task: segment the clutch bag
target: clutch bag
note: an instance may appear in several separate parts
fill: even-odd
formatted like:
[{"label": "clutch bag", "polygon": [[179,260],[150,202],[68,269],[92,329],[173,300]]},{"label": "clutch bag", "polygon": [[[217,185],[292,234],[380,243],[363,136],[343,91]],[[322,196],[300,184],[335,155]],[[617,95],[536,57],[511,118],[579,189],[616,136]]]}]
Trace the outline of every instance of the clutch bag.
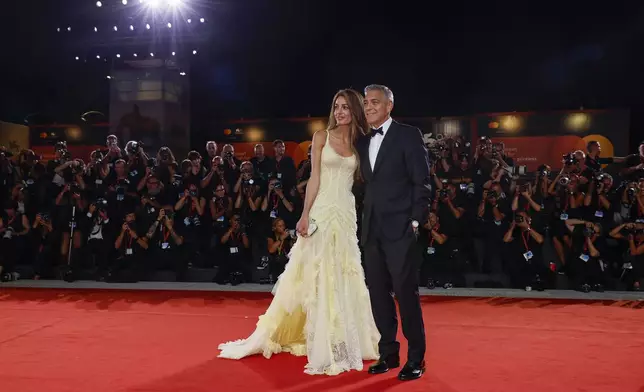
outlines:
[{"label": "clutch bag", "polygon": [[314,219],[310,219],[309,221],[307,235],[310,236],[316,232],[318,228],[318,227]]}]

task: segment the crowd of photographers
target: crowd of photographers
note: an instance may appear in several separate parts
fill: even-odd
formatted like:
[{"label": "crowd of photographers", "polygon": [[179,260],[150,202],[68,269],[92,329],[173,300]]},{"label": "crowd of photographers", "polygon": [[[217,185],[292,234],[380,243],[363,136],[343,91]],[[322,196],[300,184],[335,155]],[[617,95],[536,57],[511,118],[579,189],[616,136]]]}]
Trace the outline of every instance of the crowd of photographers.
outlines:
[{"label": "crowd of photographers", "polygon": [[290,248],[296,237],[293,231],[303,200],[305,182],[310,172],[310,164],[305,161],[297,169],[292,158],[285,156],[284,142],[274,141],[274,157],[265,156],[262,145],[255,147],[255,157],[246,163],[235,159],[233,145],[225,145],[219,153],[216,142],[208,142],[204,156],[192,150],[184,161],[177,161],[169,147],[162,147],[153,158],[147,155],[141,143],[130,141],[121,149],[115,136],[109,136],[105,149],[93,151],[89,163],[72,157],[63,141],[55,145],[55,159],[43,164],[32,151],[24,151],[15,158],[3,151],[1,175],[3,190],[0,194],[3,210],[0,219],[0,274],[5,281],[20,278],[18,265],[31,265],[35,279],[62,277],[69,281],[77,279],[83,271],[94,270],[97,280],[130,282],[146,279],[159,270],[171,271],[179,281],[185,280],[190,268],[218,267],[214,281],[221,284],[248,282],[259,279],[267,283],[274,282],[284,268]]},{"label": "crowd of photographers", "polygon": [[[220,284],[248,282],[273,283],[284,269],[290,248],[296,239],[293,230],[300,214],[310,170],[310,159],[297,165],[285,153],[284,141],[275,140],[270,158],[259,143],[251,160],[242,162],[235,158],[233,146],[207,142],[204,155],[192,150],[184,161],[178,162],[169,147],[162,147],[153,158],[147,155],[141,143],[130,141],[121,149],[115,136],[108,137],[106,148],[94,151],[88,163],[70,155],[63,141],[55,145],[56,158],[43,165],[31,150],[12,158],[1,152],[2,212],[0,219],[0,272],[4,281],[19,278],[18,265],[31,265],[35,279],[61,277],[70,281],[79,277],[79,271],[93,269],[97,280],[118,281],[139,281],[162,269],[173,272],[178,280],[184,280],[190,269],[218,267],[214,281]],[[503,145],[482,137],[475,148],[461,138],[448,138],[429,144],[434,195],[428,219],[418,233],[425,258],[419,270],[421,285],[430,288],[464,286],[466,273],[473,272],[509,276],[512,287],[541,290],[551,285],[558,274],[566,275],[574,288],[586,292],[615,288],[615,281],[632,290],[638,290],[644,270],[644,144],[636,154],[623,158],[600,158],[601,146],[596,142],[588,142],[587,151],[575,151],[563,156],[562,169],[554,172],[545,164],[532,174],[506,156]],[[359,204],[361,191],[359,182],[355,190]]]}]

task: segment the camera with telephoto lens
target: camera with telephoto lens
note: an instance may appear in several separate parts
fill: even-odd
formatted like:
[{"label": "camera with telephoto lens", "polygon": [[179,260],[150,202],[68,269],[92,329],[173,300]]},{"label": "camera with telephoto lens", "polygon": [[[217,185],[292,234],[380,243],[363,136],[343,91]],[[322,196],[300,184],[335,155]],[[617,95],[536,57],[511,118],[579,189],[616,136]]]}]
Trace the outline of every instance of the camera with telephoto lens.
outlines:
[{"label": "camera with telephoto lens", "polygon": [[578,161],[574,153],[563,154],[563,161],[565,166],[572,166],[578,163]]},{"label": "camera with telephoto lens", "polygon": [[97,165],[99,165],[103,163],[104,156],[102,152],[100,150],[96,150],[93,155],[93,162]]},{"label": "camera with telephoto lens", "polygon": [[549,176],[550,172],[547,166],[545,165],[540,165],[537,170],[538,176],[544,178]]},{"label": "camera with telephoto lens", "polygon": [[45,222],[49,222],[51,218],[48,212],[42,212],[37,214],[37,216],[39,216],[41,220]]},{"label": "camera with telephoto lens", "polygon": [[571,181],[571,177],[569,176],[562,176],[559,180],[559,185],[563,186],[567,186]]},{"label": "camera with telephoto lens", "polygon": [[516,215],[514,219],[515,223],[520,224],[518,223],[523,223],[525,220],[523,215]]},{"label": "camera with telephoto lens", "polygon": [[135,155],[139,153],[139,148],[144,147],[144,144],[140,141],[131,141],[131,142],[127,144],[126,149],[127,153],[131,155]]},{"label": "camera with telephoto lens", "polygon": [[61,159],[67,161],[68,161],[72,159],[72,155],[71,154],[68,150],[61,150]]},{"label": "camera with telephoto lens", "polygon": [[449,191],[446,189],[440,189],[438,193],[438,197],[440,200],[444,200],[449,198]]},{"label": "camera with telephoto lens", "polygon": [[633,199],[637,193],[637,190],[635,188],[631,187],[627,189],[627,195],[629,199]]},{"label": "camera with telephoto lens", "polygon": [[197,197],[198,195],[197,191],[195,190],[189,190],[189,195],[192,197]]},{"label": "camera with telephoto lens", "polygon": [[233,153],[234,152],[228,151],[224,153],[224,158],[227,160],[231,159],[232,157],[233,159]]},{"label": "camera with telephoto lens", "polygon": [[282,182],[278,180],[274,182],[274,189],[282,189]]},{"label": "camera with telephoto lens", "polygon": [[69,191],[70,189],[70,193],[75,194],[80,194],[81,189],[77,183],[71,183],[70,186]]},{"label": "camera with telephoto lens", "polygon": [[595,235],[595,231],[593,227],[586,227],[588,226],[584,227],[583,234],[585,237],[590,238],[594,236]]},{"label": "camera with telephoto lens", "polygon": [[94,204],[99,212],[106,212],[107,205],[107,201],[105,199],[101,198],[98,198]]}]

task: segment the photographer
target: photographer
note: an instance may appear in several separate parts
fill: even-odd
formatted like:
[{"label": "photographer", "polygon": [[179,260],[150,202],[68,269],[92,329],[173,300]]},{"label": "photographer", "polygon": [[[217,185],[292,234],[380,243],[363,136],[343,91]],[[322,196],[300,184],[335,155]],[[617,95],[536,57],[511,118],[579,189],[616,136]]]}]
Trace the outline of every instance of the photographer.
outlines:
[{"label": "photographer", "polygon": [[293,159],[289,156],[285,155],[286,150],[284,141],[278,139],[273,142],[275,167],[274,176],[284,184],[284,189],[291,189],[296,183],[296,168]]},{"label": "photographer", "polygon": [[451,167],[447,174],[449,178],[450,183],[455,184],[462,192],[466,192],[469,197],[474,196],[475,189],[475,185],[473,181],[474,173],[470,166],[467,153],[461,153],[458,157],[457,164]]},{"label": "photographer", "polygon": [[616,224],[619,224],[639,219],[644,216],[644,199],[641,204],[639,200],[644,198],[639,195],[643,193],[639,188],[637,182],[629,182],[624,184],[617,190],[619,197],[619,208],[614,216]]},{"label": "photographer", "polygon": [[[289,253],[295,241],[295,235],[293,231],[289,232],[283,219],[278,218],[273,221],[272,228],[273,235],[267,239],[268,247],[268,252],[271,256],[271,259],[269,263],[269,283],[273,285],[284,271],[285,267],[289,260]],[[257,268],[264,267],[265,266],[263,265]]]},{"label": "photographer", "polygon": [[613,180],[611,176],[607,174],[601,174],[595,178],[592,178],[589,184],[587,192],[584,199],[585,213],[585,220],[586,220],[601,224],[607,228],[612,223],[613,219],[611,215],[611,205],[609,193],[612,186]]},{"label": "photographer", "polygon": [[20,260],[27,244],[26,236],[29,232],[30,228],[29,222],[26,216],[17,211],[17,203],[13,201],[7,201],[4,206],[4,210],[0,217],[0,275],[4,281],[9,280],[13,280],[13,275],[10,275]]},{"label": "photographer", "polygon": [[638,181],[640,178],[644,178],[644,141],[639,144],[638,150],[638,154],[631,154],[625,158],[625,167],[620,174],[630,182],[634,181]]},{"label": "photographer", "polygon": [[294,210],[294,205],[287,197],[284,191],[282,182],[276,178],[270,178],[268,186],[268,192],[261,205],[261,211],[265,213],[268,211],[268,217],[270,222],[278,217],[283,219],[289,227],[295,227],[294,217],[292,214]]},{"label": "photographer", "polygon": [[484,189],[481,201],[478,208],[478,234],[474,242],[481,271],[485,273],[502,273],[503,267],[501,254],[503,231],[501,227],[505,219],[506,214],[509,209],[507,201],[498,183],[492,183],[489,189]]},{"label": "photographer", "polygon": [[94,264],[97,268],[97,280],[103,280],[107,277],[109,268],[108,257],[111,252],[110,246],[108,240],[110,240],[110,234],[108,229],[109,219],[107,212],[107,201],[104,199],[98,199],[88,207],[88,211],[86,215],[88,220],[88,229],[85,231],[88,233],[87,242],[85,249],[87,260],[94,260]]},{"label": "photographer", "polygon": [[247,254],[250,247],[250,242],[247,235],[246,228],[241,222],[239,215],[234,215],[230,220],[230,226],[221,237],[220,242],[225,250],[225,254],[216,275],[214,282],[218,284],[225,284],[230,283],[234,286],[244,282],[252,282],[252,277],[250,267],[251,257]]},{"label": "photographer", "polygon": [[[571,244],[570,232],[566,225],[566,221],[571,218],[577,218],[581,219],[583,216],[583,204],[585,195],[579,191],[579,187],[578,176],[569,172],[572,165],[566,165],[559,173],[553,182],[549,186],[549,194],[554,198],[555,204],[553,212],[553,220],[551,226],[551,234],[553,238],[553,245],[559,259],[560,264],[559,266],[560,272],[564,272],[568,262],[566,248],[570,248]],[[573,161],[569,159],[569,164]]]},{"label": "photographer", "polygon": [[601,158],[601,146],[599,142],[595,141],[591,141],[587,143],[587,153],[585,157],[585,169],[582,173],[582,176],[586,177],[589,181],[599,175],[602,170],[602,165],[617,163],[623,163],[626,158],[609,157],[605,158]]},{"label": "photographer", "polygon": [[103,152],[105,162],[107,160],[108,165],[113,165],[113,163],[120,159],[123,159],[124,157],[123,153],[118,145],[118,138],[114,135],[108,135],[106,139],[106,145],[107,149]]},{"label": "photographer", "polygon": [[[73,267],[78,265],[78,258],[82,256],[79,251],[81,249],[83,234],[78,223],[86,204],[85,199],[78,184],[73,183],[66,184],[56,198],[56,205],[58,209],[56,224],[57,229],[62,235],[60,252],[61,258],[69,268],[72,274],[67,277],[73,279]],[[70,240],[72,243],[73,250],[70,256]]]},{"label": "photographer", "polygon": [[110,216],[117,222],[122,220],[130,209],[135,206],[139,198],[134,183],[130,181],[127,171],[127,167],[125,161],[121,160],[117,160],[114,165],[114,171],[112,176],[107,179],[108,190],[107,194],[107,198],[110,208]]},{"label": "photographer", "polygon": [[127,165],[129,179],[132,184],[137,184],[145,174],[145,171],[149,158],[143,149],[143,143],[139,141],[130,141],[125,145],[126,155],[128,160]]},{"label": "photographer", "polygon": [[568,219],[565,223],[571,235],[571,245],[568,258],[568,271],[578,290],[587,293],[591,291],[604,292],[605,275],[604,272],[606,268],[601,257],[601,253],[605,249],[605,245],[601,236],[602,232],[602,227],[598,224],[578,219]]},{"label": "photographer", "polygon": [[260,187],[249,180],[247,181],[242,180],[240,189],[236,194],[236,196],[234,208],[240,215],[241,222],[248,227],[253,226],[253,221],[258,219],[257,213],[260,209],[262,202],[262,197],[259,193]]},{"label": "photographer", "polygon": [[141,279],[144,271],[145,256],[145,252],[148,248],[147,238],[139,234],[137,227],[136,216],[135,212],[130,210],[126,214],[125,218],[114,244],[114,248],[117,254],[116,258],[111,264],[107,280],[111,282],[136,282]]},{"label": "photographer", "polygon": [[540,277],[544,275],[546,270],[543,264],[542,247],[544,240],[543,236],[531,227],[531,219],[527,212],[520,211],[515,214],[515,217],[508,230],[505,234],[503,240],[508,246],[506,254],[510,272],[515,286],[524,288],[529,292],[533,287],[539,291],[543,291],[544,287]]},{"label": "photographer", "polygon": [[53,233],[53,226],[49,212],[40,212],[35,217],[32,229],[32,245],[34,264],[34,279],[38,280],[44,275],[53,275],[52,270],[57,250],[55,246],[58,236]]},{"label": "photographer", "polygon": [[194,184],[190,184],[176,204],[175,209],[177,217],[183,224],[180,230],[184,239],[184,246],[187,257],[190,261],[194,260],[201,249],[199,245],[203,237],[203,232],[205,228],[203,218],[205,210],[206,201],[204,197],[200,195],[198,187]]},{"label": "photographer", "polygon": [[460,238],[464,235],[461,219],[465,213],[464,203],[457,192],[456,185],[452,184],[441,184],[437,191],[437,195],[432,205],[432,209],[437,215],[441,223],[442,228],[445,234],[454,239]]},{"label": "photographer", "polygon": [[231,198],[226,193],[225,186],[222,183],[215,188],[215,191],[212,197],[209,201],[209,207],[212,220],[216,226],[222,228],[225,224],[227,227],[227,219],[231,216],[233,203]]},{"label": "photographer", "polygon": [[233,189],[233,193],[237,194],[243,186],[254,185],[261,187],[254,177],[254,170],[252,164],[248,161],[244,161],[240,166],[240,174],[235,184]]},{"label": "photographer", "polygon": [[262,188],[266,187],[269,178],[271,174],[275,172],[275,161],[269,157],[268,158],[265,154],[264,146],[261,144],[256,144],[254,148],[254,157],[250,161],[254,170],[253,177],[257,179],[258,183]]},{"label": "photographer", "polygon": [[167,205],[160,208],[157,218],[150,227],[146,235],[151,246],[148,256],[147,265],[149,269],[158,270],[174,270],[176,281],[184,281],[188,265],[187,255],[183,249],[184,239],[180,234],[176,232],[174,224],[174,213],[171,205]]},{"label": "photographer", "polygon": [[[12,162],[10,158],[14,155],[3,146],[0,146],[0,187],[5,188],[9,188],[13,186],[19,180],[17,171]],[[4,202],[6,195],[0,192],[0,202]]]},{"label": "photographer", "polygon": [[151,176],[147,178],[145,188],[141,193],[139,215],[142,219],[142,225],[148,225],[157,218],[158,212],[162,205],[166,200],[163,190],[163,183],[155,176]]},{"label": "photographer", "polygon": [[227,144],[222,147],[222,155],[224,167],[224,175],[225,179],[228,184],[234,184],[237,182],[239,174],[239,168],[241,164],[241,161],[235,157],[233,145]]},{"label": "photographer", "polygon": [[184,175],[184,185],[193,184],[201,188],[201,183],[205,176],[206,176],[205,171],[201,164],[202,160],[201,155],[196,151],[190,151],[188,155],[188,159],[190,162],[190,168],[186,175]]},{"label": "photographer", "polygon": [[94,150],[90,156],[91,160],[87,166],[84,181],[85,185],[90,197],[96,199],[105,197],[108,187],[106,180],[111,171],[108,160],[102,153],[100,150]]},{"label": "photographer", "polygon": [[421,284],[425,284],[428,289],[433,289],[437,287],[442,287],[446,289],[450,289],[457,285],[464,285],[464,270],[465,264],[458,249],[459,244],[455,241],[451,240],[449,236],[443,233],[440,218],[436,213],[430,212],[427,222],[423,226],[423,232],[427,235],[420,235],[419,240],[425,249],[423,256],[423,263],[420,269],[420,280]]},{"label": "photographer", "polygon": [[201,181],[201,188],[206,191],[211,190],[222,184],[225,188],[228,193],[230,190],[229,186],[225,179],[223,159],[219,156],[215,156],[212,160],[210,167],[210,170],[207,174]]},{"label": "photographer", "polygon": [[212,170],[212,166],[213,160],[217,155],[217,149],[218,149],[217,145],[215,141],[209,141],[207,142],[206,143],[206,153],[205,157],[206,157],[203,161],[203,166],[206,172],[208,172]]},{"label": "photographer", "polygon": [[301,161],[298,166],[296,172],[297,186],[300,187],[301,182],[307,182],[310,177],[311,173],[311,153],[312,145],[309,145],[307,152],[307,159]]},{"label": "photographer", "polygon": [[623,262],[621,267],[622,271],[622,278],[626,283],[629,290],[636,291],[640,291],[640,281],[644,276],[644,224],[629,223],[625,223],[614,228],[610,233],[610,237],[619,240],[626,240],[627,245],[624,253]]}]

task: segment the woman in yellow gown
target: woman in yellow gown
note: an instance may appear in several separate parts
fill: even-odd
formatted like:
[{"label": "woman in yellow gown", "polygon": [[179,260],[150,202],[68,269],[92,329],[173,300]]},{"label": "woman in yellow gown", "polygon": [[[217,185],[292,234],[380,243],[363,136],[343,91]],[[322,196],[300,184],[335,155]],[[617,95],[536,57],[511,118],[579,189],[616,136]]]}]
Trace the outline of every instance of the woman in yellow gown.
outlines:
[{"label": "woman in yellow gown", "polygon": [[[274,298],[264,315],[260,316],[255,331],[246,339],[226,343],[219,346],[221,358],[237,359],[256,354],[262,354],[267,358],[276,353],[285,352],[309,358],[304,373],[336,375],[344,371],[363,369],[363,360],[378,360],[378,342],[380,337],[373,318],[369,295],[365,282],[358,245],[355,201],[352,191],[354,179],[359,171],[359,159],[355,147],[356,140],[369,129],[364,112],[362,96],[356,90],[340,90],[334,97],[327,130],[318,132],[313,136],[311,157],[312,171],[307,187],[303,214],[297,225],[299,237],[290,254],[290,260],[273,290]],[[308,236],[310,222],[314,222],[318,229]]]}]

